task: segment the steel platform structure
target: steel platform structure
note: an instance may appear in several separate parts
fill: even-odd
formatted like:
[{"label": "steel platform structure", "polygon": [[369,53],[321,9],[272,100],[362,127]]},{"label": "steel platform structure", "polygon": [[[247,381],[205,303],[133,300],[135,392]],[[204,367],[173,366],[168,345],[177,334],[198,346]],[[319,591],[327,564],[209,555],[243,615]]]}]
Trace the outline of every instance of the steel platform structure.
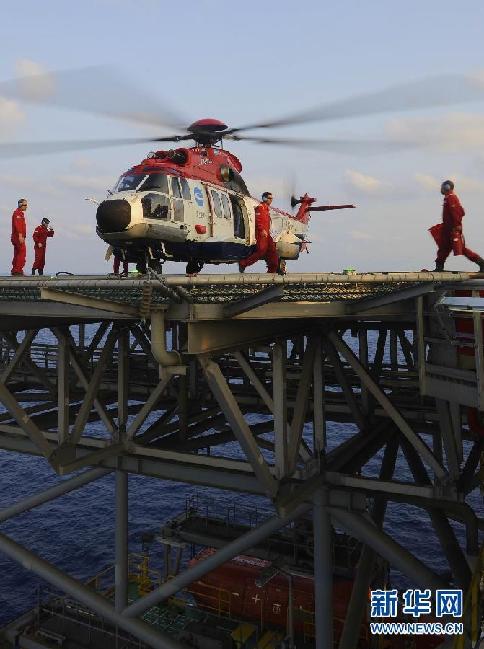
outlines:
[{"label": "steel platform structure", "polygon": [[[0,523],[112,472],[116,473],[116,584],[115,605],[0,532],[0,549],[150,648],[181,649],[180,641],[156,630],[140,619],[142,612],[311,511],[314,531],[315,649],[332,648],[332,527],[344,530],[363,544],[339,649],[355,649],[366,607],[373,561],[380,555],[417,587],[434,589],[449,586],[471,592],[479,566],[479,530],[483,523],[465,499],[478,485],[483,436],[474,421],[484,409],[484,358],[481,314],[484,309],[484,278],[466,273],[416,273],[241,275],[160,276],[152,272],[147,276],[131,278],[79,276],[0,278],[0,449],[43,456],[59,475],[77,474],[53,487],[0,511]],[[275,516],[217,550],[210,558],[179,574],[132,605],[127,601],[127,475],[131,473],[268,497],[275,507]],[[387,504],[393,501],[410,504],[428,512],[450,572],[446,578],[435,573],[384,529]],[[328,451],[326,425],[332,421],[352,423],[354,434]],[[469,596],[462,648],[476,640],[479,603]],[[412,479],[404,482],[393,477],[398,452],[403,452]],[[364,466],[379,457],[379,475],[365,476]],[[474,333],[461,337],[457,321],[471,321]],[[457,539],[454,523],[465,526],[465,544]],[[236,441],[236,458],[223,449]],[[103,435],[89,434],[93,422]],[[265,415],[252,425],[253,414]]]}]

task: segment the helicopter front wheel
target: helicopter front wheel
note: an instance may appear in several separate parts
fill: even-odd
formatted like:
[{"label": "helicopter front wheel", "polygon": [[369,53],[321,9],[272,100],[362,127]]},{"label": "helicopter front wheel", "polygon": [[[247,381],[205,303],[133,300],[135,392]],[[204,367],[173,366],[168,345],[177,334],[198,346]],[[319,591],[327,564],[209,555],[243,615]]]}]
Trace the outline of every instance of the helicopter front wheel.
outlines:
[{"label": "helicopter front wheel", "polygon": [[187,263],[186,268],[186,275],[194,275],[198,273],[203,269],[204,263],[200,261],[196,260],[191,260]]},{"label": "helicopter front wheel", "polygon": [[158,259],[154,258],[155,259],[151,259],[148,261],[148,265],[152,270],[158,274],[162,274],[163,272],[163,262]]}]

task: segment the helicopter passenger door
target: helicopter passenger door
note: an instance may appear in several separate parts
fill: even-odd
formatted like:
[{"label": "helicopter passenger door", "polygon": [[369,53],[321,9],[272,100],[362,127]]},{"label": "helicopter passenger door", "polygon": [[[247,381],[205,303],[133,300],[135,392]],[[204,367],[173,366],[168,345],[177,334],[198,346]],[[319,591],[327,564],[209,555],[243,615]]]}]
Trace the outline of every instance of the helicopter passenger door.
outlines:
[{"label": "helicopter passenger door", "polygon": [[232,216],[228,199],[225,193],[218,188],[207,187],[210,201],[212,222],[212,235],[221,241],[233,240]]},{"label": "helicopter passenger door", "polygon": [[170,176],[171,184],[171,191],[173,212],[173,218],[175,222],[184,223],[184,204],[181,185],[180,180],[177,176]]},{"label": "helicopter passenger door", "polygon": [[232,208],[233,218],[233,227],[234,237],[240,239],[246,239],[246,232],[249,233],[249,227],[246,228],[247,216],[247,212],[245,204],[243,200],[238,198],[236,195],[230,195],[230,200]]}]

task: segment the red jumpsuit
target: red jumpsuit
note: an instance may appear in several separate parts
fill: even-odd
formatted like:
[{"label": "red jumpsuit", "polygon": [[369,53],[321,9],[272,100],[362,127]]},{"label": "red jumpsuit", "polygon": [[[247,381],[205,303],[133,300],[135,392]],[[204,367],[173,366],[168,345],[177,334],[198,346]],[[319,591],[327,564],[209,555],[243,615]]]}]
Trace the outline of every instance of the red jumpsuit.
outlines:
[{"label": "red jumpsuit", "polygon": [[36,270],[43,271],[45,264],[46,243],[48,237],[54,237],[54,231],[41,224],[35,228],[33,235],[35,260],[31,270]]},{"label": "red jumpsuit", "polygon": [[249,266],[262,259],[266,260],[267,268],[269,273],[274,273],[278,272],[279,258],[276,251],[275,243],[272,238],[270,232],[270,216],[269,207],[266,203],[262,203],[255,209],[256,250],[249,256],[239,262],[240,268],[244,269]]},{"label": "red jumpsuit", "polygon": [[123,272],[126,276],[128,273],[128,261],[124,260],[123,260],[121,256],[115,253],[114,252],[113,271],[115,274],[119,274],[119,273],[121,262],[123,263]]},{"label": "red jumpsuit", "polygon": [[[11,242],[14,248],[14,253],[12,263],[12,274],[22,274],[26,259],[26,246],[25,242],[26,230],[26,225],[24,212],[19,207],[12,213],[12,227]],[[22,241],[20,241],[20,237],[22,237]]]},{"label": "red jumpsuit", "polygon": [[462,219],[465,213],[457,195],[452,192],[445,195],[443,206],[443,226],[440,243],[438,249],[436,261],[436,265],[443,265],[452,250],[454,249],[455,254],[462,254],[471,261],[475,263],[483,262],[481,257],[470,249],[466,247],[462,232]]}]

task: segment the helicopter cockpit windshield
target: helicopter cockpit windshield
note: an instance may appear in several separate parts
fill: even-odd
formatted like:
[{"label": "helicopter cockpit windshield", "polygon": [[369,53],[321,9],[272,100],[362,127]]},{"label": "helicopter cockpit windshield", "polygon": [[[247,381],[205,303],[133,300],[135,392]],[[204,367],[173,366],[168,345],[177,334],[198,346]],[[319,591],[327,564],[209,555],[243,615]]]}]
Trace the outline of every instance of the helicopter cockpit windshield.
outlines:
[{"label": "helicopter cockpit windshield", "polygon": [[144,191],[153,190],[162,192],[168,194],[168,180],[166,174],[157,173],[153,174],[129,174],[121,176],[114,188],[113,192],[134,191]]}]

